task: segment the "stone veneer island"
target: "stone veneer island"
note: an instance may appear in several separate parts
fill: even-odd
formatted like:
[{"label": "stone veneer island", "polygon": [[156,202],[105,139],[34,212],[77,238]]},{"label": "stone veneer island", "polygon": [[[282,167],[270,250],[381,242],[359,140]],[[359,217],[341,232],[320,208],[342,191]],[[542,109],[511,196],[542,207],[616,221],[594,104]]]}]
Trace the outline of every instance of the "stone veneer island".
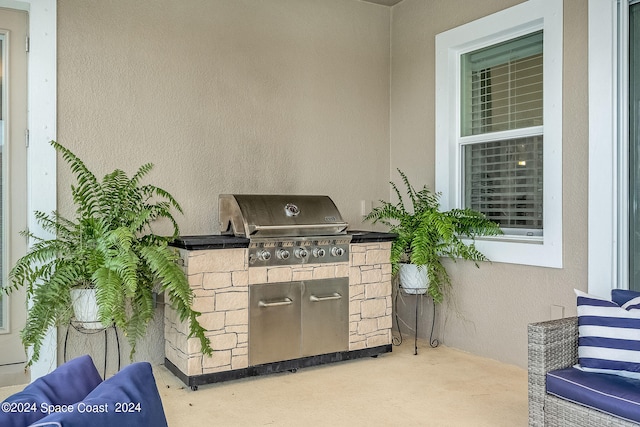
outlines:
[{"label": "stone veneer island", "polygon": [[[249,267],[247,253],[248,239],[225,236],[199,236],[180,239],[174,244],[179,250],[185,272],[194,294],[193,308],[202,313],[198,320],[206,330],[214,352],[211,357],[201,354],[198,338],[188,338],[188,323],[179,320],[176,312],[167,305],[165,309],[164,327],[165,335],[165,365],[194,390],[203,384],[285,370],[360,357],[373,356],[391,351],[392,307],[391,265],[389,261],[391,243],[395,235],[386,233],[361,232],[353,234],[348,263],[309,264],[266,267]],[[249,287],[258,284],[349,277],[349,351],[253,367],[249,366]]]}]

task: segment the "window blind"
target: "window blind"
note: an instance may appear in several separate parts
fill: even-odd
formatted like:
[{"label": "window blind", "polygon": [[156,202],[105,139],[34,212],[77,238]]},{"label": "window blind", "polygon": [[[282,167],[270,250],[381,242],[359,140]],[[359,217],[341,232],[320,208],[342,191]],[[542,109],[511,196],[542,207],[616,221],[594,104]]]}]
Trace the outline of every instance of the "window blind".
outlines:
[{"label": "window blind", "polygon": [[490,219],[500,224],[507,234],[517,234],[535,236],[542,235],[543,223],[543,136],[535,136],[467,145],[463,146],[465,207],[482,212]]},{"label": "window blind", "polygon": [[[501,226],[505,234],[543,236],[543,32],[539,31],[461,55],[461,133],[464,206],[481,212]],[[510,135],[510,139],[505,139],[499,132],[526,129],[526,136]],[[483,138],[473,138],[474,143],[465,143],[464,136],[479,136]]]},{"label": "window blind", "polygon": [[542,32],[536,32],[528,35],[462,55],[461,70],[461,84],[463,96],[461,106],[461,135],[466,136],[543,125],[543,75]]}]

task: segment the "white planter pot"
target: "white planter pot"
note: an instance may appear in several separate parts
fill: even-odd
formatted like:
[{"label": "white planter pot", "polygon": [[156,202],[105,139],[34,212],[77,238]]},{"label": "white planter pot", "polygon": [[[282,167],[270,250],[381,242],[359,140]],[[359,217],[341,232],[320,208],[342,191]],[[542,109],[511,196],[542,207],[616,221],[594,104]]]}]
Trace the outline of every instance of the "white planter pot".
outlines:
[{"label": "white planter pot", "polygon": [[95,289],[73,289],[70,291],[75,318],[84,329],[100,329],[104,327],[100,321],[98,315],[98,308]]},{"label": "white planter pot", "polygon": [[400,284],[403,290],[408,294],[422,294],[426,293],[428,283],[427,270],[425,266],[417,266],[413,264],[401,264],[398,272]]}]

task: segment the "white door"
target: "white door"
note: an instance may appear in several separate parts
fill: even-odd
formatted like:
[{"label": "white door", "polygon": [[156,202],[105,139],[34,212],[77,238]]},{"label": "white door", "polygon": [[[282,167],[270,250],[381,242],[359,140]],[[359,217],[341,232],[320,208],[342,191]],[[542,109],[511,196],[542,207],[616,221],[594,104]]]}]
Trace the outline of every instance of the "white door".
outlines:
[{"label": "white door", "polygon": [[[27,228],[27,54],[28,14],[23,11],[0,9],[0,197],[0,275],[3,285],[7,283],[8,272],[18,258],[26,252],[26,239],[19,233]],[[28,382],[30,378],[24,373],[25,353],[20,340],[20,330],[24,327],[26,316],[26,305],[24,289],[7,296],[0,292],[0,386]]]}]

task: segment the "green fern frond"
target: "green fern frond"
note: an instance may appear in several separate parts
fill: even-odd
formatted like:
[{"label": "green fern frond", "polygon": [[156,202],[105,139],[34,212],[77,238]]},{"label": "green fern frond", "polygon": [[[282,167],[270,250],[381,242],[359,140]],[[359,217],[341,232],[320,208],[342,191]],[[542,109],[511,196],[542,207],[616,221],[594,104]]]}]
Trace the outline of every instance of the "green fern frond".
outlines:
[{"label": "green fern frond", "polygon": [[77,207],[77,213],[81,216],[91,216],[93,212],[95,204],[95,199],[100,194],[101,188],[96,177],[86,166],[82,160],[69,150],[55,141],[50,141],[51,145],[62,155],[64,160],[69,164],[71,170],[76,177],[78,185],[72,187],[72,197]]},{"label": "green fern frond", "polygon": [[[398,199],[398,203],[395,205],[398,211],[399,211],[403,214],[407,214],[407,211],[403,201],[403,199],[399,189],[398,188],[395,183],[391,182],[390,183],[391,187],[395,193]],[[386,204],[387,202],[381,201],[381,202]]]},{"label": "green fern frond", "polygon": [[168,200],[172,208],[173,208],[177,211],[182,214],[183,211],[180,205],[177,201],[171,194],[164,190],[160,188],[151,185],[147,185],[142,187],[142,192],[146,195],[153,196]]},{"label": "green fern frond", "polygon": [[134,353],[135,355],[137,341],[144,336],[149,322],[153,319],[155,312],[155,302],[151,288],[139,288],[139,289],[134,298],[131,299],[132,309],[132,314],[128,321],[126,332],[128,341],[131,347],[130,357],[132,360]]},{"label": "green fern frond", "polygon": [[121,279],[116,272],[106,267],[102,267],[94,272],[92,276],[92,280],[96,290],[96,299],[98,307],[98,316],[103,325],[115,324],[119,328],[126,332],[127,324],[126,299],[122,288],[120,285]]},{"label": "green fern frond", "polygon": [[153,169],[154,165],[151,163],[147,163],[145,164],[140,166],[138,170],[135,172],[130,181],[130,184],[131,188],[137,188],[139,185],[142,178],[144,177]]}]

